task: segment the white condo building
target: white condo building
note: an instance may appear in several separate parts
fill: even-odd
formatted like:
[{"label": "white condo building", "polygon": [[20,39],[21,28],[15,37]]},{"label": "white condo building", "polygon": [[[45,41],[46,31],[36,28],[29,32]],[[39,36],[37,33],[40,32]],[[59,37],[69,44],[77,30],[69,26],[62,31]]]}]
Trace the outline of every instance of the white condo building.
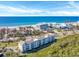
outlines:
[{"label": "white condo building", "polygon": [[36,38],[32,38],[30,37],[25,40],[27,41],[22,41],[18,44],[20,52],[28,52],[26,51],[31,50],[40,46],[54,41],[55,40],[54,35],[50,34],[49,34]]}]

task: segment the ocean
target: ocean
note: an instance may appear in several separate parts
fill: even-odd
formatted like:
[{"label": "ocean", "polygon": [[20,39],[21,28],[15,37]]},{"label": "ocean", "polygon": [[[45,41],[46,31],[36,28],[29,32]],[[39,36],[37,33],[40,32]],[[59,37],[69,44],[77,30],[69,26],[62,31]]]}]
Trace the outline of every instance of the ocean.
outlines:
[{"label": "ocean", "polygon": [[47,22],[54,22],[61,23],[67,21],[74,22],[79,21],[79,17],[77,16],[22,16],[24,17],[20,16],[22,17],[16,16],[18,17],[15,16],[11,17],[13,16],[8,17],[10,16],[6,17],[0,17],[0,26],[12,26],[25,25],[31,25],[39,23],[45,22],[49,23]]}]

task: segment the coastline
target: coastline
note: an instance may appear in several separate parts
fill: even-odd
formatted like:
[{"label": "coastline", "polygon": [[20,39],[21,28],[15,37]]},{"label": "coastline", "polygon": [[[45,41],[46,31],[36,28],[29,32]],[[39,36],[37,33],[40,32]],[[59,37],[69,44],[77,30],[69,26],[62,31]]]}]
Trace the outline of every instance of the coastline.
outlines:
[{"label": "coastline", "polygon": [[[59,23],[57,22],[40,22],[35,24],[31,24],[27,25],[29,24],[19,25],[9,25],[11,26],[7,25],[3,26],[0,25],[0,28],[14,28],[23,27],[30,26],[34,26],[44,24],[53,24],[54,25],[59,24],[64,26],[66,23],[64,22]],[[79,21],[75,21],[77,22],[67,22],[70,23],[75,24],[79,24]]]}]

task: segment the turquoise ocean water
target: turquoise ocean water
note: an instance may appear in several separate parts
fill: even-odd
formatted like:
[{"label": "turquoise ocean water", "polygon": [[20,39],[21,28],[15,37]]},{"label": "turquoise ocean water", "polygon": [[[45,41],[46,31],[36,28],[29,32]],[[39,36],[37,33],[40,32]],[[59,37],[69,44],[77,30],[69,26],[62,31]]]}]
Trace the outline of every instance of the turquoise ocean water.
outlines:
[{"label": "turquoise ocean water", "polygon": [[77,16],[30,16],[18,17],[20,16],[16,17],[10,17],[12,16],[8,17],[0,17],[0,26],[12,26],[25,25],[30,25],[40,23],[45,22],[49,23],[47,22],[55,22],[59,23],[67,21],[76,22],[74,21],[79,21],[79,17]]}]

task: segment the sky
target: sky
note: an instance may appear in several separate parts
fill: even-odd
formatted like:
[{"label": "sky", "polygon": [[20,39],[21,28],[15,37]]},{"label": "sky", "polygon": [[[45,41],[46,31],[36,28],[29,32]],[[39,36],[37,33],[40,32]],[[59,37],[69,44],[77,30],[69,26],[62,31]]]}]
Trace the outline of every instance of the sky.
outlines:
[{"label": "sky", "polygon": [[79,16],[79,1],[0,1],[0,16]]}]

